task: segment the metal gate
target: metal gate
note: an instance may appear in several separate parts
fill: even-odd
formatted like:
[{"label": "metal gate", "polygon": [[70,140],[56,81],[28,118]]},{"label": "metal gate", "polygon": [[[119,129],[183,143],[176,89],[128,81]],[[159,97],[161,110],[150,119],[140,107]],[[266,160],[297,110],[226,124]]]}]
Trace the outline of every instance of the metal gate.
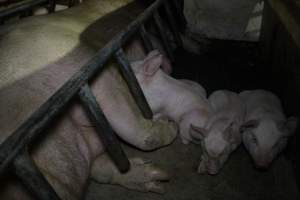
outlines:
[{"label": "metal gate", "polygon": [[157,0],[150,6],[132,22],[101,49],[96,54],[93,58],[76,73],[42,105],[2,143],[0,147],[0,175],[4,173],[9,167],[15,168],[15,173],[25,184],[27,188],[37,199],[50,200],[56,200],[60,199],[54,190],[42,174],[35,165],[34,161],[30,158],[27,147],[36,137],[42,134],[44,129],[62,110],[76,94],[80,97],[81,103],[86,110],[91,121],[95,126],[95,128],[108,153],[118,168],[120,172],[124,173],[128,171],[130,164],[117,139],[113,130],[104,115],[94,96],[88,83],[89,79],[97,73],[101,73],[105,66],[106,61],[113,56],[117,60],[120,71],[129,88],[131,93],[135,100],[144,117],[148,119],[152,119],[152,112],[141,89],[122,48],[122,46],[130,37],[139,32],[146,50],[150,52],[153,48],[149,35],[144,24],[149,20],[154,20],[166,51],[171,60],[174,58],[162,22],[161,16],[158,9],[164,9],[168,23],[176,41],[178,47],[182,46],[182,42],[179,33],[178,25],[175,18],[180,19],[181,26],[186,23],[178,1],[174,0]]}]

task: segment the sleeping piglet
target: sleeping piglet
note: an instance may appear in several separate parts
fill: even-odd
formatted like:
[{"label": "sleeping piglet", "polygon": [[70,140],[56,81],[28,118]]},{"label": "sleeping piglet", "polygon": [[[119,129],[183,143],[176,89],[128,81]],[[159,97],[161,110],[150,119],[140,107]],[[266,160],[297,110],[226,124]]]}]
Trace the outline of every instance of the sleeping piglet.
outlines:
[{"label": "sleeping piglet", "polygon": [[243,136],[243,143],[253,159],[256,167],[261,168],[267,168],[276,156],[283,150],[287,143],[288,137],[292,135],[295,130],[297,126],[298,120],[296,117],[292,117],[286,118],[283,111],[279,98],[272,93],[268,91],[262,90],[255,90],[251,91],[244,91],[240,93],[240,97],[241,97],[246,106],[246,119],[245,124],[241,127],[241,131]]},{"label": "sleeping piglet", "polygon": [[211,108],[206,96],[206,91],[202,86],[195,82],[188,80],[177,80],[168,75],[171,71],[172,67],[168,59],[157,50],[153,50],[147,55],[145,59],[131,63],[134,72],[150,106],[154,114],[154,119],[158,119],[162,117],[167,118],[177,123],[179,126],[180,135],[183,143],[187,144],[193,140],[190,135],[190,128],[191,124],[201,127],[204,126],[211,113]]},{"label": "sleeping piglet", "polygon": [[245,108],[239,96],[235,93],[230,91],[224,90],[219,90],[212,93],[209,97],[209,102],[210,102],[214,112],[208,121],[204,128],[198,127],[193,124],[191,128],[191,135],[192,137],[201,141],[202,150],[203,152],[200,164],[198,168],[198,173],[207,173],[212,175],[217,174],[222,167],[229,156],[241,143],[242,139],[239,130],[244,121],[245,113]]}]

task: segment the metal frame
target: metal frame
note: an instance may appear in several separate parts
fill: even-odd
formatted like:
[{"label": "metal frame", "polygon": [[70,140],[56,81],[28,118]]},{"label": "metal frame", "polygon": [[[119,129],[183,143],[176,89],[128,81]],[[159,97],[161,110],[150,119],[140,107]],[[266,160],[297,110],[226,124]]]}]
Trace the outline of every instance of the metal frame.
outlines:
[{"label": "metal frame", "polygon": [[[32,15],[32,9],[38,6],[44,6],[47,8],[48,12],[48,13],[52,13],[55,11],[56,1],[57,0],[32,0],[30,1],[21,3],[4,10],[0,11],[0,24],[3,24],[8,18],[19,15],[21,17],[27,17]],[[74,5],[73,4],[70,3],[70,6]]]},{"label": "metal frame", "polygon": [[[17,176],[24,182],[26,187],[39,199],[59,199],[54,190],[39,171],[30,157],[27,150],[27,146],[38,136],[44,134],[44,129],[62,110],[70,101],[74,96],[79,95],[82,103],[87,112],[89,117],[102,141],[108,153],[118,168],[120,172],[125,172],[129,170],[130,164],[117,139],[112,129],[95,98],[87,82],[97,74],[98,76],[104,68],[107,61],[113,55],[118,62],[120,71],[128,86],[137,104],[146,119],[151,119],[153,114],[140,87],[128,61],[122,49],[122,45],[135,34],[139,32],[144,42],[145,47],[147,51],[153,50],[153,46],[144,25],[144,23],[153,17],[163,40],[163,44],[169,55],[172,56],[172,52],[168,44],[167,38],[163,29],[161,19],[158,12],[158,8],[171,2],[177,2],[173,0],[157,0],[122,31],[109,42],[100,50],[96,54],[93,58],[76,73],[42,105],[19,127],[0,145],[0,174],[3,174],[10,166],[14,168]],[[174,19],[170,10],[167,11],[168,19],[172,27],[171,30],[175,31],[175,37],[180,46],[180,37],[176,30],[176,22],[171,20]],[[177,13],[182,12],[177,9]]]},{"label": "metal frame", "polygon": [[54,1],[50,0],[34,0],[20,4],[17,5],[7,9],[0,12],[0,19],[2,20],[9,17],[20,14],[25,11],[30,10],[35,7],[38,6],[49,4],[53,5],[53,1],[55,5],[55,0]]}]

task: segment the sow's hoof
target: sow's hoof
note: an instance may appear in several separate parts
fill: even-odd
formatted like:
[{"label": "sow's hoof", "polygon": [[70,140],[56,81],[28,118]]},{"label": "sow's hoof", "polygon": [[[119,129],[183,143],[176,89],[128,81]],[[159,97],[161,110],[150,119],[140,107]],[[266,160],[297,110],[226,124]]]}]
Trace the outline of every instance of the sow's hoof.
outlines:
[{"label": "sow's hoof", "polygon": [[163,170],[154,165],[151,161],[142,159],[140,158],[132,158],[131,160],[130,158],[131,167],[129,171],[125,174],[123,174],[115,178],[114,182],[119,184],[126,188],[135,190],[143,192],[148,192],[163,193],[165,192],[164,187],[162,182],[167,181],[170,179],[169,174]]}]

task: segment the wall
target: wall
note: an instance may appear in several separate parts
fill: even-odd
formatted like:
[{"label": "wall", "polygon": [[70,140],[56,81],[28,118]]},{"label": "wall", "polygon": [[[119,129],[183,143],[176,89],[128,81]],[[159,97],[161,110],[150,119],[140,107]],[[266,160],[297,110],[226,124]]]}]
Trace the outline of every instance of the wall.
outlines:
[{"label": "wall", "polygon": [[184,13],[187,19],[188,23],[188,30],[197,40],[197,37],[205,37],[217,39],[238,40],[257,41],[258,39],[260,29],[261,19],[263,4],[263,0],[184,0]]},{"label": "wall", "polygon": [[[263,18],[261,36],[260,40],[265,64],[264,67],[267,68],[272,76],[266,78],[270,79],[273,83],[275,90],[280,96],[283,102],[285,109],[287,115],[296,115],[300,116],[300,105],[299,107],[300,99],[300,16],[300,0],[269,0],[265,2],[265,6]],[[294,136],[290,141],[288,152],[289,157],[293,161],[298,182],[299,187],[300,185],[300,153],[299,155],[300,148],[299,144],[300,140],[300,132],[299,127]]]}]

